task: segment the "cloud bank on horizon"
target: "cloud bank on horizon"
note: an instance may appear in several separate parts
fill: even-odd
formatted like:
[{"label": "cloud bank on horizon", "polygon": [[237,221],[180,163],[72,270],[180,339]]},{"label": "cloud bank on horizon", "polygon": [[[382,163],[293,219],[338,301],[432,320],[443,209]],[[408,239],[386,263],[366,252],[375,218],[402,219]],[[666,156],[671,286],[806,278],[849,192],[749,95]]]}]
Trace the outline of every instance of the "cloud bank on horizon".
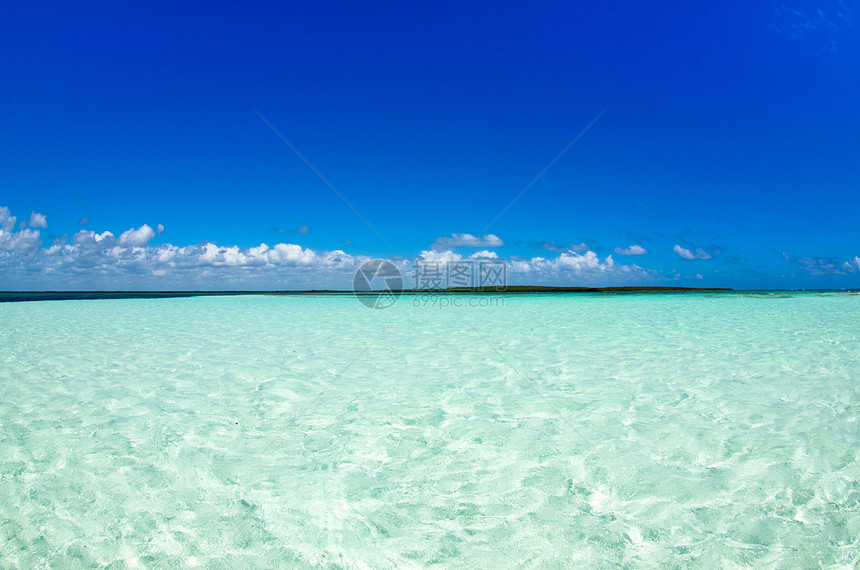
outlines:
[{"label": "cloud bank on horizon", "polygon": [[[118,236],[109,231],[80,230],[71,236],[59,236],[49,247],[43,247],[40,231],[25,227],[16,228],[17,220],[6,207],[0,207],[0,266],[3,270],[0,289],[32,290],[81,288],[100,289],[116,289],[131,286],[159,289],[237,289],[272,288],[287,289],[326,288],[349,289],[354,271],[371,257],[367,255],[354,255],[341,250],[319,251],[289,243],[262,244],[252,247],[224,246],[209,242],[182,246],[169,243],[149,244],[165,228],[159,223],[156,230],[147,224],[126,230]],[[596,285],[654,278],[655,272],[636,266],[615,265],[611,255],[602,261],[591,251],[581,254],[571,250],[552,259],[515,257],[506,261],[510,274],[528,276],[530,282],[553,282],[568,278],[580,283]],[[502,246],[504,241],[492,234],[480,238],[467,234],[454,234],[448,238],[439,238],[433,242],[433,248],[419,252],[415,260],[443,262],[500,258],[494,250],[482,249],[465,256],[454,251],[454,247],[485,248]],[[396,257],[396,262],[405,276],[410,272],[412,260]],[[31,219],[40,220],[40,229],[48,229],[46,216],[35,213]]]},{"label": "cloud bank on horizon", "polygon": [[[120,289],[124,288],[163,289],[349,289],[353,272],[372,257],[365,254],[352,254],[342,250],[317,250],[290,243],[261,244],[253,247],[224,246],[205,241],[191,245],[151,242],[164,233],[164,226],[158,223],[155,229],[146,223],[118,234],[82,229],[71,235],[57,236],[50,245],[44,246],[41,232],[48,229],[47,215],[33,212],[28,222],[20,221],[6,207],[0,206],[0,290]],[[435,239],[429,249],[419,251],[413,260],[398,256],[392,259],[407,278],[415,262],[454,262],[466,260],[501,260],[506,264],[511,284],[536,284],[596,286],[650,284],[655,285],[680,279],[682,275],[676,271],[668,273],[635,264],[618,264],[611,255],[601,259],[594,250],[583,251],[577,243],[553,257],[510,255],[504,258],[491,249],[503,247],[505,242],[493,233],[482,237],[461,233]],[[860,256],[841,262],[820,258],[801,257],[795,260],[783,253],[783,257],[813,275],[860,273]],[[711,260],[712,256],[699,247],[695,251],[676,245],[671,250],[684,260]],[[621,256],[644,256],[650,252],[636,244],[613,249]],[[684,277],[699,280],[704,279],[700,272]],[[475,250],[463,253],[456,248]]]}]

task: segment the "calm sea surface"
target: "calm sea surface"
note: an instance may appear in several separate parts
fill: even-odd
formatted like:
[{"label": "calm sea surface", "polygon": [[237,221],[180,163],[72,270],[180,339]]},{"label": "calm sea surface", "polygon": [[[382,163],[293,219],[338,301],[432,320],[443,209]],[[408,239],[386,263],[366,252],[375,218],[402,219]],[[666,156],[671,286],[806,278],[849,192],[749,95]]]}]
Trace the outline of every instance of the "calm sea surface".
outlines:
[{"label": "calm sea surface", "polygon": [[274,566],[350,568],[443,567],[698,566],[855,567],[860,556],[860,295],[845,293],[730,294],[468,297],[425,299],[403,295],[394,307],[372,311],[351,297],[280,297],[250,296],[12,302],[0,306],[0,566],[43,567],[140,566],[165,568]]}]

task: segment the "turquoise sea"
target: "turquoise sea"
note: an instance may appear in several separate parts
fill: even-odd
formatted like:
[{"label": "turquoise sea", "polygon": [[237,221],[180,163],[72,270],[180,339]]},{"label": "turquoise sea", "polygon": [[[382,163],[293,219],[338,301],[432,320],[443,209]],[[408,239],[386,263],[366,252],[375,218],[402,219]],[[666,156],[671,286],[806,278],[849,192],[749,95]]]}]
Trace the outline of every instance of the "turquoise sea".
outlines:
[{"label": "turquoise sea", "polygon": [[410,568],[587,567],[857,567],[860,556],[860,295],[849,293],[729,293],[725,294],[550,295],[460,298],[459,306],[406,295],[390,308],[372,311],[349,296],[252,296],[0,302],[0,567]]}]

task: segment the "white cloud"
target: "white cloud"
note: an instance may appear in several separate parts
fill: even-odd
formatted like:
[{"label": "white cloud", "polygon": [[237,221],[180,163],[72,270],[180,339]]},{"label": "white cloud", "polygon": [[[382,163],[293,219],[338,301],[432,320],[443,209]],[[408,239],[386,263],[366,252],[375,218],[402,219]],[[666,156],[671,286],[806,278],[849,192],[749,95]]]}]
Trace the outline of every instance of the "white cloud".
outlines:
[{"label": "white cloud", "polygon": [[124,247],[141,247],[146,246],[151,239],[155,237],[155,232],[151,227],[146,224],[137,229],[130,229],[120,235],[119,240],[120,245]]},{"label": "white cloud", "polygon": [[[509,263],[512,273],[529,273],[532,271],[532,267],[528,260],[524,259],[512,259]],[[535,259],[543,259],[541,258],[532,258]]]},{"label": "white cloud", "polygon": [[841,263],[837,257],[813,257],[807,256],[796,258],[790,256],[784,252],[780,252],[785,260],[796,264],[802,270],[817,276],[821,275],[854,273],[860,271],[860,256],[856,256],[852,259]]},{"label": "white cloud", "polygon": [[843,264],[843,268],[847,271],[851,272],[855,272],[860,271],[860,256],[856,256],[852,259],[851,259]]},{"label": "white cloud", "polygon": [[476,252],[469,256],[469,259],[497,259],[498,257],[497,253],[493,251],[485,250],[480,251]]},{"label": "white cloud", "polygon": [[285,265],[310,265],[322,261],[315,252],[308,248],[303,249],[300,245],[279,243],[275,245],[269,253],[268,258],[270,263]]},{"label": "white cloud", "polygon": [[448,237],[438,237],[431,245],[432,249],[444,250],[459,246],[472,247],[498,247],[504,245],[504,242],[497,236],[493,234],[488,234],[482,237],[478,237],[467,233],[455,233]]},{"label": "white cloud", "polygon": [[834,258],[812,257],[801,257],[796,260],[802,270],[808,271],[813,275],[836,274],[843,273],[843,270],[837,265],[839,261]]},{"label": "white cloud", "polygon": [[13,230],[17,220],[16,216],[11,216],[10,210],[6,207],[0,207],[0,230],[7,232],[11,232]]},{"label": "white cloud", "polygon": [[114,236],[111,232],[107,231],[100,234],[89,230],[80,230],[71,239],[72,243],[76,245],[80,245],[97,244],[102,242],[114,244]]},{"label": "white cloud", "polygon": [[160,236],[164,233],[165,228],[164,228],[163,224],[159,223],[158,225],[157,223],[156,231],[155,229],[157,235]]},{"label": "white cloud", "polygon": [[700,259],[702,260],[711,259],[711,255],[702,249],[698,247],[694,252],[689,249],[684,248],[676,244],[673,248],[673,250],[676,254],[685,259],[690,260]]},{"label": "white cloud", "polygon": [[40,233],[38,230],[26,229],[22,229],[18,231],[7,231],[0,228],[0,256],[4,251],[22,255],[29,254],[36,251],[41,244]]},{"label": "white cloud", "polygon": [[29,256],[36,252],[41,244],[40,231],[23,227],[24,223],[16,232],[15,227],[17,221],[17,217],[11,215],[10,211],[5,207],[0,207],[0,259],[5,259],[11,256]]},{"label": "white cloud", "polygon": [[588,251],[584,254],[579,254],[574,252],[564,253],[560,254],[556,260],[559,268],[577,271],[592,270],[605,270],[614,266],[614,262],[611,255],[606,258],[603,264],[601,264],[598,257],[594,251]]},{"label": "white cloud", "polygon": [[616,254],[627,256],[634,256],[647,254],[647,250],[643,247],[639,245],[632,245],[627,248],[615,247],[614,250]]},{"label": "white cloud", "polygon": [[40,213],[32,212],[28,225],[31,228],[43,229],[47,229],[48,227],[46,219],[46,215]]},{"label": "white cloud", "polygon": [[420,261],[441,262],[458,261],[462,260],[462,256],[450,250],[441,251],[433,250],[422,250],[419,255]]},{"label": "white cloud", "polygon": [[653,278],[657,272],[645,269],[637,265],[617,265],[611,255],[601,260],[594,251],[588,251],[582,254],[571,250],[551,259],[542,257],[522,258],[512,258],[509,262],[509,270],[512,275],[528,274],[530,283],[547,282],[589,286],[636,282]]}]

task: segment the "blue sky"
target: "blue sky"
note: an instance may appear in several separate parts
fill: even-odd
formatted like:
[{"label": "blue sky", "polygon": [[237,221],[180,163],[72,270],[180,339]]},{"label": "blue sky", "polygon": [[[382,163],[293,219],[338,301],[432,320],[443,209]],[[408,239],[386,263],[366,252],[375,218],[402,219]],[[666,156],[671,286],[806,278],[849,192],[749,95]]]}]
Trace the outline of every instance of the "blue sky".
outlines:
[{"label": "blue sky", "polygon": [[[698,4],[694,3],[524,4],[502,3],[170,3],[6,3],[0,26],[3,86],[0,96],[0,289],[350,288],[354,267],[373,257],[393,258],[405,268],[415,259],[466,259],[478,255],[508,262],[508,282],[566,285],[674,285],[749,288],[860,288],[860,1]],[[491,222],[597,116],[598,120],[490,227]],[[332,186],[332,190],[260,117],[282,134]]]}]

